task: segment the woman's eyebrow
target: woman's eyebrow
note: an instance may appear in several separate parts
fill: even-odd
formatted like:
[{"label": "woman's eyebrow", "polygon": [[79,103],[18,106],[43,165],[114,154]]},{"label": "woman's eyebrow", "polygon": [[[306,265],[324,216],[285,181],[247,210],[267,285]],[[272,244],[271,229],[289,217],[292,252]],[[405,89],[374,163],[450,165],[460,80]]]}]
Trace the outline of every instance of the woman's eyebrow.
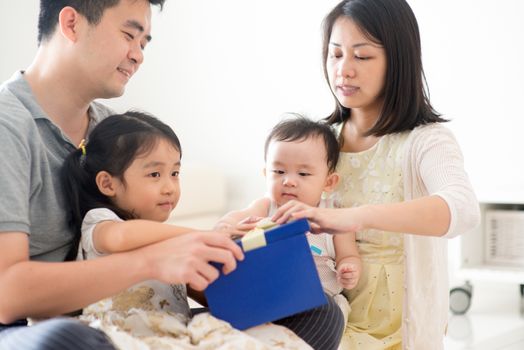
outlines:
[{"label": "woman's eyebrow", "polygon": [[[374,45],[370,43],[362,42],[364,43],[358,43],[351,46],[352,48],[356,48],[360,47],[365,46],[380,47],[376,45]],[[328,44],[336,47],[342,47],[342,45],[334,42],[331,42]]]}]

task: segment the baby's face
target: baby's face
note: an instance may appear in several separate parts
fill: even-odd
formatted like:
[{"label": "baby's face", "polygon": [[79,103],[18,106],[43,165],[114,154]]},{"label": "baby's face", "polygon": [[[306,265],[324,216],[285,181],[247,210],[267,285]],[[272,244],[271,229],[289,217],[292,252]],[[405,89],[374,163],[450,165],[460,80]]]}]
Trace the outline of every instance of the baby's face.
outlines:
[{"label": "baby's face", "polygon": [[300,201],[311,206],[317,206],[320,201],[322,192],[325,190],[329,182],[329,170],[327,164],[327,157],[325,145],[321,137],[311,137],[304,140],[288,142],[284,141],[273,141],[269,144],[267,152],[265,172],[266,180],[266,188],[273,200],[280,206],[293,199]]}]

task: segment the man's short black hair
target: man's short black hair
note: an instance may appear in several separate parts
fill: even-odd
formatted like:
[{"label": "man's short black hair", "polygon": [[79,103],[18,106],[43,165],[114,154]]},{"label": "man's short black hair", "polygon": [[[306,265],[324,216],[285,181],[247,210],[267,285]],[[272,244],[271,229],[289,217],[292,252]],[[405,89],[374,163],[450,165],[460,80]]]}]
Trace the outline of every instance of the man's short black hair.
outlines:
[{"label": "man's short black hair", "polygon": [[[69,6],[75,9],[82,15],[86,17],[89,23],[95,25],[99,23],[105,10],[118,5],[121,0],[40,0],[40,10],[38,24],[38,44],[50,38],[54,32],[57,24],[60,11],[65,7]],[[165,0],[149,0],[150,5],[158,5],[162,10]]]}]

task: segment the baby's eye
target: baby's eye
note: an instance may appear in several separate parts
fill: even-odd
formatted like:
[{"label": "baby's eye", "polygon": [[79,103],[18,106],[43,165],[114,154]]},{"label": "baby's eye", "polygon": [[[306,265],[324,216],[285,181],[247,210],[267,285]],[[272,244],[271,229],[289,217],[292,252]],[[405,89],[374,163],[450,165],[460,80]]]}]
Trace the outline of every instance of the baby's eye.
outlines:
[{"label": "baby's eye", "polygon": [[275,169],[271,171],[273,172],[273,173],[281,175],[284,174],[284,171],[276,169]]},{"label": "baby's eye", "polygon": [[175,171],[170,174],[174,177],[178,177],[180,173],[179,171]]},{"label": "baby's eye", "polygon": [[160,172],[153,172],[148,175],[151,177],[156,178],[160,177]]},{"label": "baby's eye", "polygon": [[299,172],[299,176],[309,176],[312,174],[305,172]]}]

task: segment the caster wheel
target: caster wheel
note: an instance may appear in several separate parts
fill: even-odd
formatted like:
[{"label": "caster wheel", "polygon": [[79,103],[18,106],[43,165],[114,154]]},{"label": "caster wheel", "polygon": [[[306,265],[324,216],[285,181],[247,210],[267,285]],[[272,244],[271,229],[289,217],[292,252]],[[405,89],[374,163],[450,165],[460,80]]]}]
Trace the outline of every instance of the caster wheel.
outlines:
[{"label": "caster wheel", "polygon": [[466,281],[465,285],[453,288],[450,291],[450,310],[453,314],[460,315],[465,314],[469,309],[471,305],[472,291],[472,286]]}]

